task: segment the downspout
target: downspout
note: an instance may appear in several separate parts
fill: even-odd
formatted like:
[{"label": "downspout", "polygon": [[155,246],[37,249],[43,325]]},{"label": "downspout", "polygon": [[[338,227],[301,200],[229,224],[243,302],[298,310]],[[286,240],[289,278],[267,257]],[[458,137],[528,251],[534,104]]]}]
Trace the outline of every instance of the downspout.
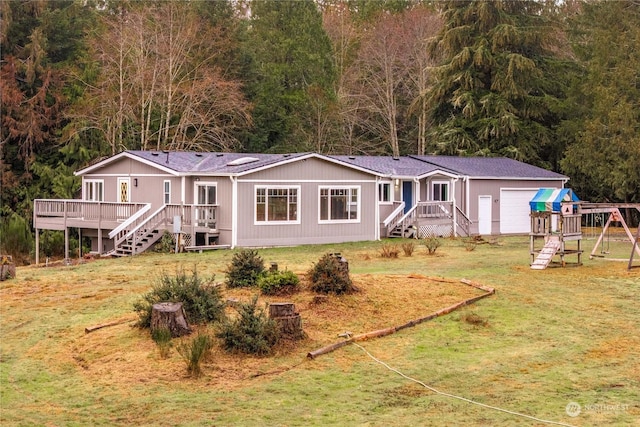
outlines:
[{"label": "downspout", "polygon": [[464,211],[468,219],[469,218],[470,220],[470,198],[469,200],[470,194],[470,188],[469,190],[470,185],[469,180],[467,175],[463,179],[465,183],[465,209]]},{"label": "downspout", "polygon": [[374,240],[380,240],[380,226],[381,228],[380,219],[380,199],[379,193],[380,177],[376,175],[375,182],[375,207],[376,205],[374,217],[375,217]]},{"label": "downspout", "polygon": [[181,181],[181,205],[184,205],[186,201],[186,176],[182,176]]},{"label": "downspout", "polygon": [[237,178],[233,176],[229,176],[232,183],[232,214],[231,235],[232,233],[231,240],[231,249],[235,248],[237,244],[237,232],[238,232],[237,228],[238,220],[237,203],[238,199],[237,186]]},{"label": "downspout", "polygon": [[452,202],[453,210],[452,208],[453,220],[453,237],[457,237],[457,215],[456,196],[455,198],[456,190],[456,183],[458,182],[459,178],[457,177],[453,179],[452,185],[453,189],[452,194]]}]

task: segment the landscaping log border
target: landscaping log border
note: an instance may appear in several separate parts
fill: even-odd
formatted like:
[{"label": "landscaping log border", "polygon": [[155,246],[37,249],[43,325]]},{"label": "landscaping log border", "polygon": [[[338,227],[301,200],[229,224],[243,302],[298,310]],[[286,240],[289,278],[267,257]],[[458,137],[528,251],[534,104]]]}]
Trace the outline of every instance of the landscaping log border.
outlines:
[{"label": "landscaping log border", "polygon": [[[484,291],[485,293],[481,295],[467,299],[420,318],[412,320],[404,324],[357,335],[351,336],[344,340],[321,348],[307,353],[307,358],[314,359],[319,356],[333,351],[345,346],[350,343],[389,335],[404,329],[415,326],[419,324],[449,313],[463,307],[474,303],[479,300],[489,296],[495,294],[495,289],[467,279],[461,279],[460,282],[471,287]],[[429,280],[452,283],[457,283],[453,280],[448,280],[440,278],[425,278]]]}]

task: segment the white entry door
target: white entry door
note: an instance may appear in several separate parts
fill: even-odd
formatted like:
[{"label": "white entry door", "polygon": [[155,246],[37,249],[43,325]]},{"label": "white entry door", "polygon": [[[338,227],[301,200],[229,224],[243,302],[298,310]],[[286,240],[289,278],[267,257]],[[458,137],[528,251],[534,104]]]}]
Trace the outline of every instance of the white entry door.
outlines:
[{"label": "white entry door", "polygon": [[492,231],[492,196],[488,195],[480,195],[478,201],[478,233],[481,235],[491,235]]},{"label": "white entry door", "polygon": [[[131,199],[130,188],[130,178],[126,177],[119,177],[117,180],[117,192],[118,190],[117,199],[118,203],[129,203]],[[129,214],[129,207],[121,206],[123,207],[118,207],[117,215],[119,220],[128,218]]]}]

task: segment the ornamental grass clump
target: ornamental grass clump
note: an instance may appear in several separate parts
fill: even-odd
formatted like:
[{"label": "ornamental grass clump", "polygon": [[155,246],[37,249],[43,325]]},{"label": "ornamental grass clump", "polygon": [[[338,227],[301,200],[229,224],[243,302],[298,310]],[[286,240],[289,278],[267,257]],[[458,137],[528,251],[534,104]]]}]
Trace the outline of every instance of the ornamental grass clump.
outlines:
[{"label": "ornamental grass clump", "polygon": [[172,338],[171,331],[167,328],[158,328],[153,330],[151,334],[153,341],[157,344],[161,358],[166,359],[169,357],[172,345]]},{"label": "ornamental grass clump", "polygon": [[153,286],[152,290],[146,294],[138,301],[134,303],[134,310],[139,314],[138,326],[146,328],[150,327],[152,310],[154,304],[162,302],[182,302],[188,322],[193,324],[221,321],[225,315],[224,310],[225,304],[218,286],[214,282],[215,276],[201,278],[194,269],[191,274],[187,274],[183,269],[179,268],[174,276],[170,276],[166,272],[162,272],[157,284]]},{"label": "ornamental grass clump", "polygon": [[210,356],[213,345],[213,340],[209,335],[203,334],[199,334],[190,340],[184,341],[177,346],[177,351],[186,363],[187,367],[187,373],[191,376],[197,378],[202,375],[201,363]]},{"label": "ornamental grass clump", "polygon": [[256,250],[244,249],[235,253],[232,258],[231,263],[227,268],[226,274],[227,278],[226,284],[229,288],[250,287],[256,286],[259,278],[264,274],[265,269],[263,260]]}]

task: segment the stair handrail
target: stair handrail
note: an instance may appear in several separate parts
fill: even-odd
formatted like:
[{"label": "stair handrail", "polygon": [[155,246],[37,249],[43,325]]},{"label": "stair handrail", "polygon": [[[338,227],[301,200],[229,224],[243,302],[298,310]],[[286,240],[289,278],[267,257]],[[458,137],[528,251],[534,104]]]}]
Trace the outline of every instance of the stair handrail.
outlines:
[{"label": "stair handrail", "polygon": [[455,206],[456,212],[456,223],[458,227],[464,231],[466,235],[465,237],[471,236],[470,235],[470,227],[471,221],[465,213],[457,206]]},{"label": "stair handrail", "polygon": [[151,209],[151,203],[146,203],[143,207],[126,220],[124,222],[114,229],[108,234],[109,238],[113,239],[117,235],[128,228],[132,224],[134,223],[147,212]]},{"label": "stair handrail", "polygon": [[390,224],[394,223],[394,227],[398,221],[394,221],[395,219],[400,217],[403,211],[404,211],[405,203],[403,200],[398,206],[398,207],[393,210],[389,216],[383,221],[383,225],[387,228]]},{"label": "stair handrail", "polygon": [[144,226],[148,224],[158,215],[165,209],[166,205],[165,204],[148,217],[146,218],[133,228],[127,231],[121,231],[120,235],[115,239],[114,243],[114,247],[118,248],[122,242],[124,242],[130,238]]},{"label": "stair handrail", "polygon": [[[159,215],[166,209],[167,205],[163,205],[157,210],[143,221],[135,227],[125,234],[124,239],[125,240],[131,237],[143,227],[147,225]],[[166,217],[161,220],[154,223],[153,226],[154,227],[158,225],[166,219]]]},{"label": "stair handrail", "polygon": [[408,226],[407,221],[408,219],[411,224],[415,221],[416,212],[418,205],[416,204],[411,207],[399,220],[397,224],[401,225],[402,231],[402,237],[404,237],[406,227]]}]

